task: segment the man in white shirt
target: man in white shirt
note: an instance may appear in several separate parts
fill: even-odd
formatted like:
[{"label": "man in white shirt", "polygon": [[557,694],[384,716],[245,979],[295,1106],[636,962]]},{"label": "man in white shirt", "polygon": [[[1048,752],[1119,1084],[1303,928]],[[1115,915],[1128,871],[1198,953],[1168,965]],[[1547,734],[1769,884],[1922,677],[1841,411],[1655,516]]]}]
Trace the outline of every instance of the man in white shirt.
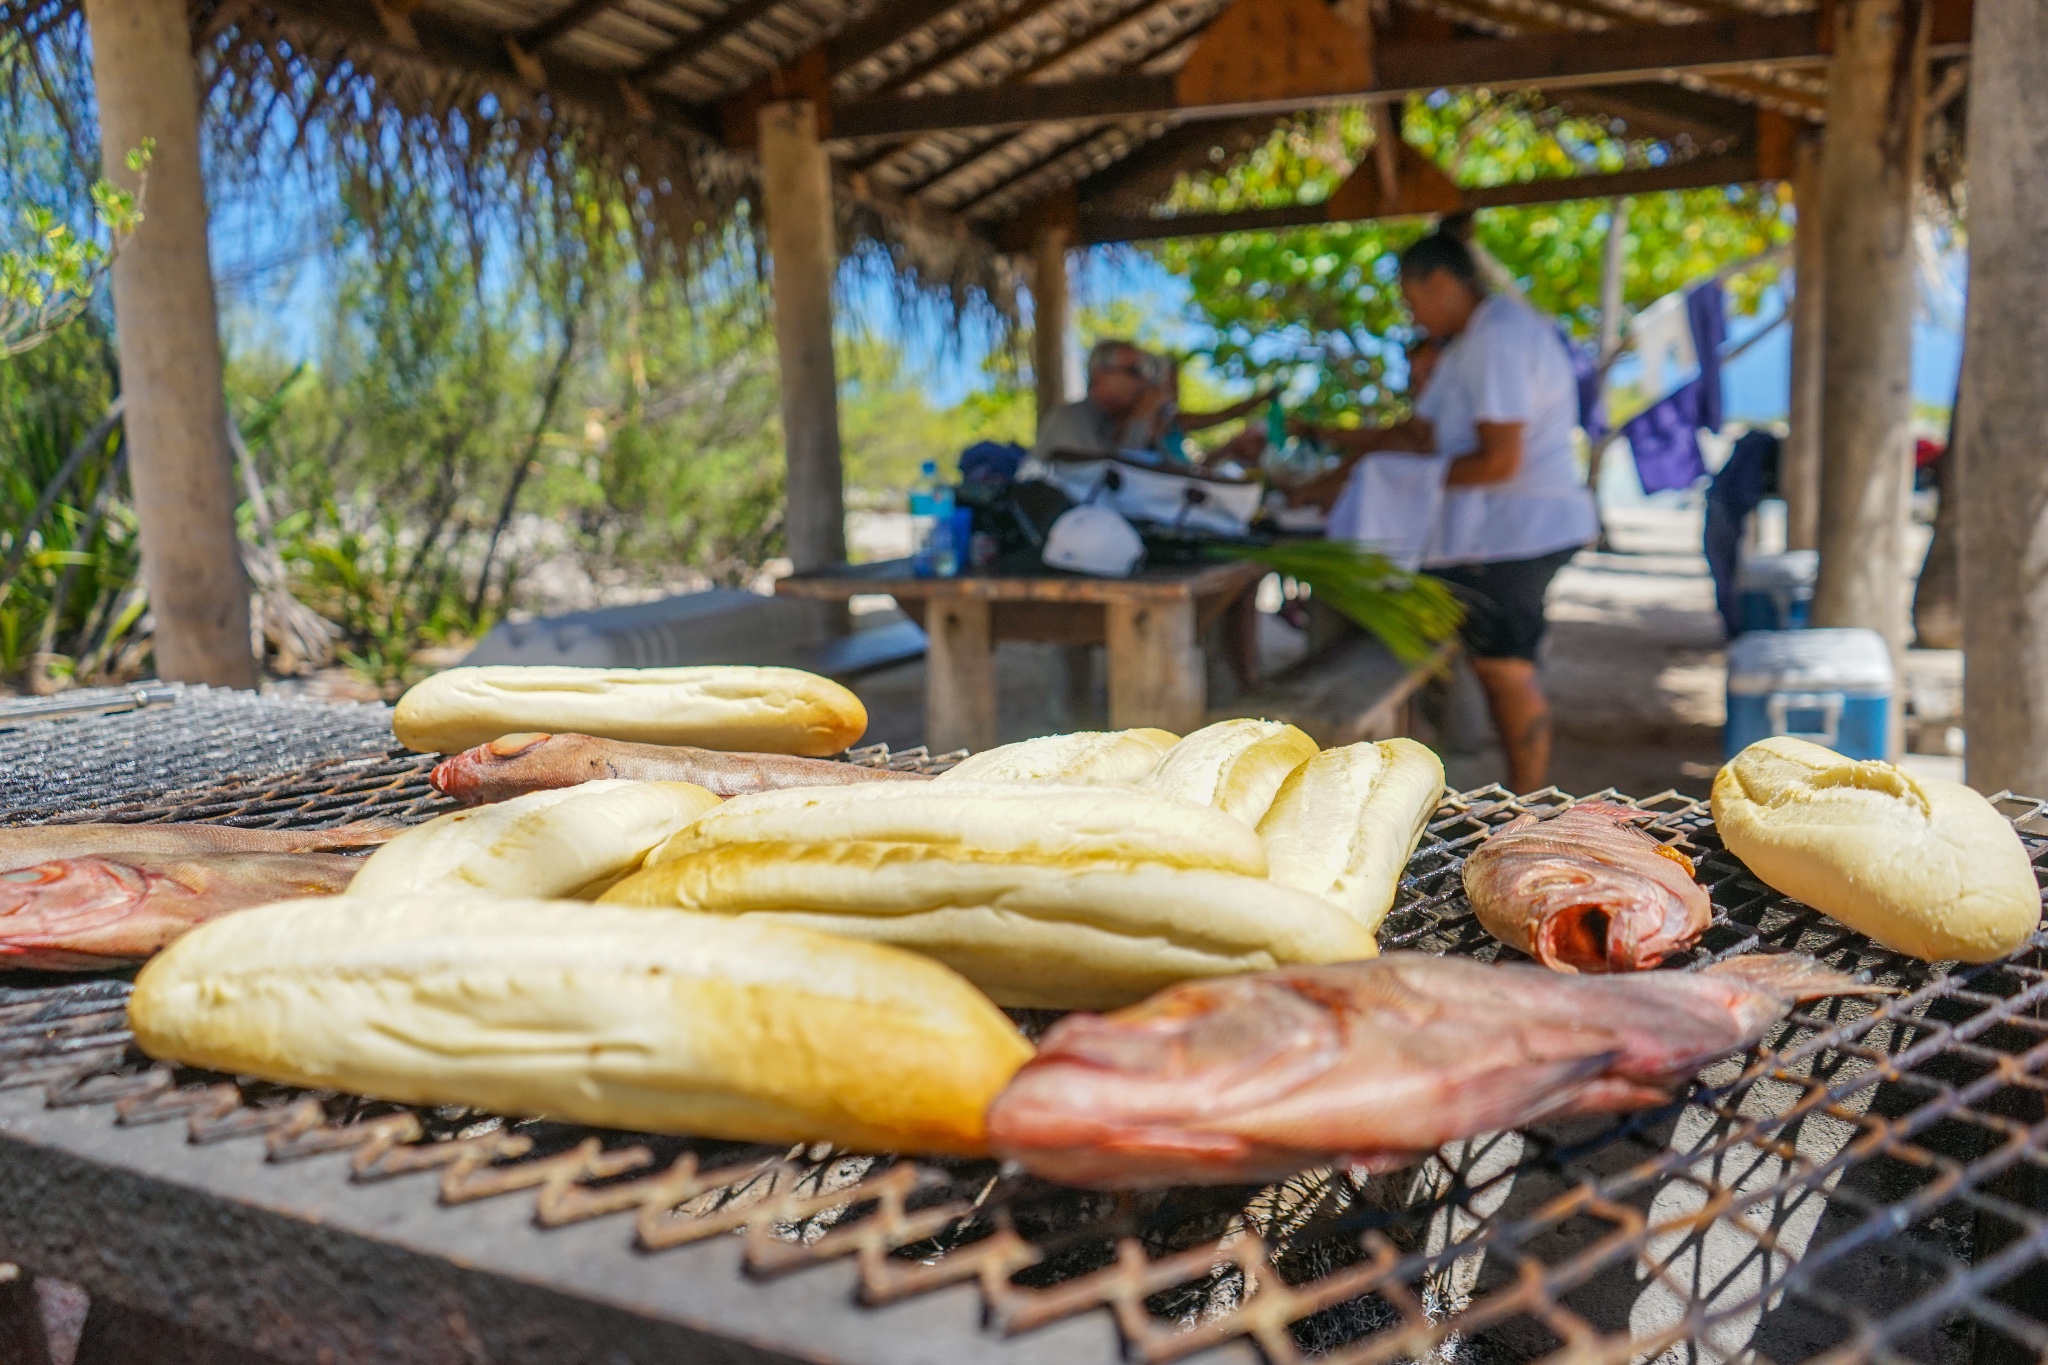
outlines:
[{"label": "man in white shirt", "polygon": [[1576,468],[1572,434],[1577,422],[1576,383],[1569,355],[1554,323],[1518,300],[1489,293],[1469,247],[1457,235],[1442,228],[1404,251],[1399,269],[1402,291],[1416,323],[1444,346],[1436,372],[1407,422],[1347,435],[1346,446],[1361,453],[1418,452],[1449,456],[1442,509],[1422,565],[1455,588],[1467,610],[1462,636],[1507,755],[1512,788],[1525,793],[1545,786],[1551,743],[1551,717],[1534,662],[1545,630],[1544,600],[1550,581],[1575,552],[1598,536],[1597,509]]}]

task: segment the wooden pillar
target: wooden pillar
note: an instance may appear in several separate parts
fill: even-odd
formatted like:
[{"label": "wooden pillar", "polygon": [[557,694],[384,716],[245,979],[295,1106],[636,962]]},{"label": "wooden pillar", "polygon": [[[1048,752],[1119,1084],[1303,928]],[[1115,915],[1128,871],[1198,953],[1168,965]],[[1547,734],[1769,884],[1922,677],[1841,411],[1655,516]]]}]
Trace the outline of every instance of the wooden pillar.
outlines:
[{"label": "wooden pillar", "polygon": [[781,406],[786,454],[787,547],[796,571],[814,570],[845,561],[843,476],[837,406],[831,293],[836,264],[834,217],[828,158],[820,139],[816,107],[811,100],[793,99],[764,103],[759,114],[759,146],[767,237],[772,261],[774,316],[781,380]]},{"label": "wooden pillar", "polygon": [[1956,448],[1962,512],[1960,538],[1968,778],[1979,790],[2048,794],[2048,534],[2048,460],[2043,459],[2042,434],[2048,431],[2048,387],[2040,379],[2041,358],[2048,353],[2048,186],[2040,172],[2048,160],[2048,34],[2038,0],[1976,0],[1970,96],[1970,251],[1963,375]]},{"label": "wooden pillar", "polygon": [[1791,366],[1788,438],[1782,451],[1781,486],[1787,509],[1787,549],[1815,549],[1818,545],[1821,468],[1821,427],[1825,283],[1825,253],[1822,227],[1821,134],[1814,130],[1801,136],[1794,145],[1793,193],[1797,219],[1794,242],[1794,293],[1791,303]]},{"label": "wooden pillar", "polygon": [[1069,293],[1067,254],[1072,232],[1064,225],[1050,225],[1040,228],[1033,238],[1033,362],[1039,423],[1070,400],[1066,388]]},{"label": "wooden pillar", "polygon": [[1176,599],[1121,597],[1110,600],[1106,608],[1109,720],[1111,729],[1154,727],[1185,735],[1203,724],[1207,702],[1206,663],[1196,627],[1196,607],[1192,597]]},{"label": "wooden pillar", "polygon": [[925,743],[934,754],[961,749],[978,752],[997,743],[997,689],[993,658],[991,603],[985,598],[945,593],[930,597],[924,623],[928,639]]},{"label": "wooden pillar", "polygon": [[1813,607],[1814,625],[1876,629],[1899,651],[1906,642],[1906,572],[1903,560],[1910,483],[1911,331],[1917,296],[1913,235],[1914,197],[1921,175],[1929,0],[1838,0],[1828,94],[1828,143],[1821,174],[1825,277],[1836,285],[1824,290],[1819,576]]},{"label": "wooden pillar", "polygon": [[258,677],[250,639],[249,590],[233,523],[237,494],[227,436],[222,364],[207,237],[207,210],[200,160],[198,92],[185,4],[178,0],[87,0],[104,161],[108,178],[134,186],[124,158],[147,139],[154,139],[140,226],[113,263],[112,280],[130,471],[138,518],[142,568],[153,614],[155,671],[168,680],[250,689]]}]

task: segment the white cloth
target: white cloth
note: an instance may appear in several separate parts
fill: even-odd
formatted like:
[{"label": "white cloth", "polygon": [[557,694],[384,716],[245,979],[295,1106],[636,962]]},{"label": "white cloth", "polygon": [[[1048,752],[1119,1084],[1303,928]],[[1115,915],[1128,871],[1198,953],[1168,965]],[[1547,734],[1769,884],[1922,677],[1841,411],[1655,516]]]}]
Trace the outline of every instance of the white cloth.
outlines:
[{"label": "white cloth", "polygon": [[1629,330],[1641,367],[1641,385],[1645,392],[1659,399],[1678,386],[1679,377],[1698,370],[1699,362],[1684,291],[1675,291],[1653,302],[1630,321]]},{"label": "white cloth", "polygon": [[1405,569],[1419,568],[1434,538],[1442,510],[1449,456],[1384,451],[1359,458],[1329,515],[1324,534],[1330,539],[1355,541],[1376,551]]},{"label": "white cloth", "polygon": [[1523,427],[1523,456],[1519,471],[1504,483],[1446,489],[1437,532],[1424,558],[1425,565],[1456,564],[1529,559],[1590,542],[1598,533],[1597,509],[1577,467],[1573,434],[1577,425],[1577,386],[1571,360],[1554,323],[1526,304],[1501,294],[1483,299],[1464,330],[1444,349],[1436,372],[1415,410],[1433,424],[1439,454],[1457,457],[1477,450],[1479,423],[1520,423]]}]

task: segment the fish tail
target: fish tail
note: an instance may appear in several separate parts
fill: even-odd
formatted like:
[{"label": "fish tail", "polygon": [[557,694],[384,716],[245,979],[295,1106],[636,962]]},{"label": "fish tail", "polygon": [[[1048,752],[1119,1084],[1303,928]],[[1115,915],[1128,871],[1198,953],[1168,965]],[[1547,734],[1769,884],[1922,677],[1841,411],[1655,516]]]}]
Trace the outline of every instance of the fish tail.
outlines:
[{"label": "fish tail", "polygon": [[1728,977],[1789,1002],[1795,1002],[1846,994],[1896,994],[1893,988],[1874,985],[1828,967],[1813,958],[1797,953],[1757,953],[1730,958],[1703,968],[1701,974]]}]

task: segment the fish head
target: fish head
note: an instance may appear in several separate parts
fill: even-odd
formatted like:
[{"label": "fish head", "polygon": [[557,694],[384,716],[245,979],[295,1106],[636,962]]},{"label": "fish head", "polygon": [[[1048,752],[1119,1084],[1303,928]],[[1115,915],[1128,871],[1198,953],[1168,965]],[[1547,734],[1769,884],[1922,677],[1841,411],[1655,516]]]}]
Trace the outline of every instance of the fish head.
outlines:
[{"label": "fish head", "polygon": [[553,738],[549,733],[526,732],[507,735],[445,759],[432,770],[428,781],[436,790],[465,804],[474,804],[481,800],[480,784],[488,770],[495,766],[514,760]]},{"label": "fish head", "polygon": [[90,856],[54,860],[0,873],[0,957],[16,954],[37,943],[61,936],[72,936],[112,924],[132,913],[149,894],[153,880],[147,872],[116,859]]},{"label": "fish head", "polygon": [[1560,868],[1527,886],[1539,903],[1532,940],[1533,956],[1553,969],[1590,972],[1633,971],[1647,968],[1696,941],[1711,920],[1711,903],[1703,890],[1694,885],[1690,896],[1659,880],[1630,870],[1592,863]]},{"label": "fish head", "polygon": [[990,1108],[990,1143],[1001,1155],[1024,1158],[1034,1170],[1086,1184],[1098,1162],[1124,1176],[1134,1162],[1166,1179],[1233,1169],[1255,1178],[1253,1145],[1215,1126],[1228,1117],[1275,1101],[1326,1073],[1343,1054],[1343,1027],[1332,1009],[1277,977],[1251,976],[1185,983],[1112,1015],[1071,1015],[1048,1032],[1038,1053]]}]

